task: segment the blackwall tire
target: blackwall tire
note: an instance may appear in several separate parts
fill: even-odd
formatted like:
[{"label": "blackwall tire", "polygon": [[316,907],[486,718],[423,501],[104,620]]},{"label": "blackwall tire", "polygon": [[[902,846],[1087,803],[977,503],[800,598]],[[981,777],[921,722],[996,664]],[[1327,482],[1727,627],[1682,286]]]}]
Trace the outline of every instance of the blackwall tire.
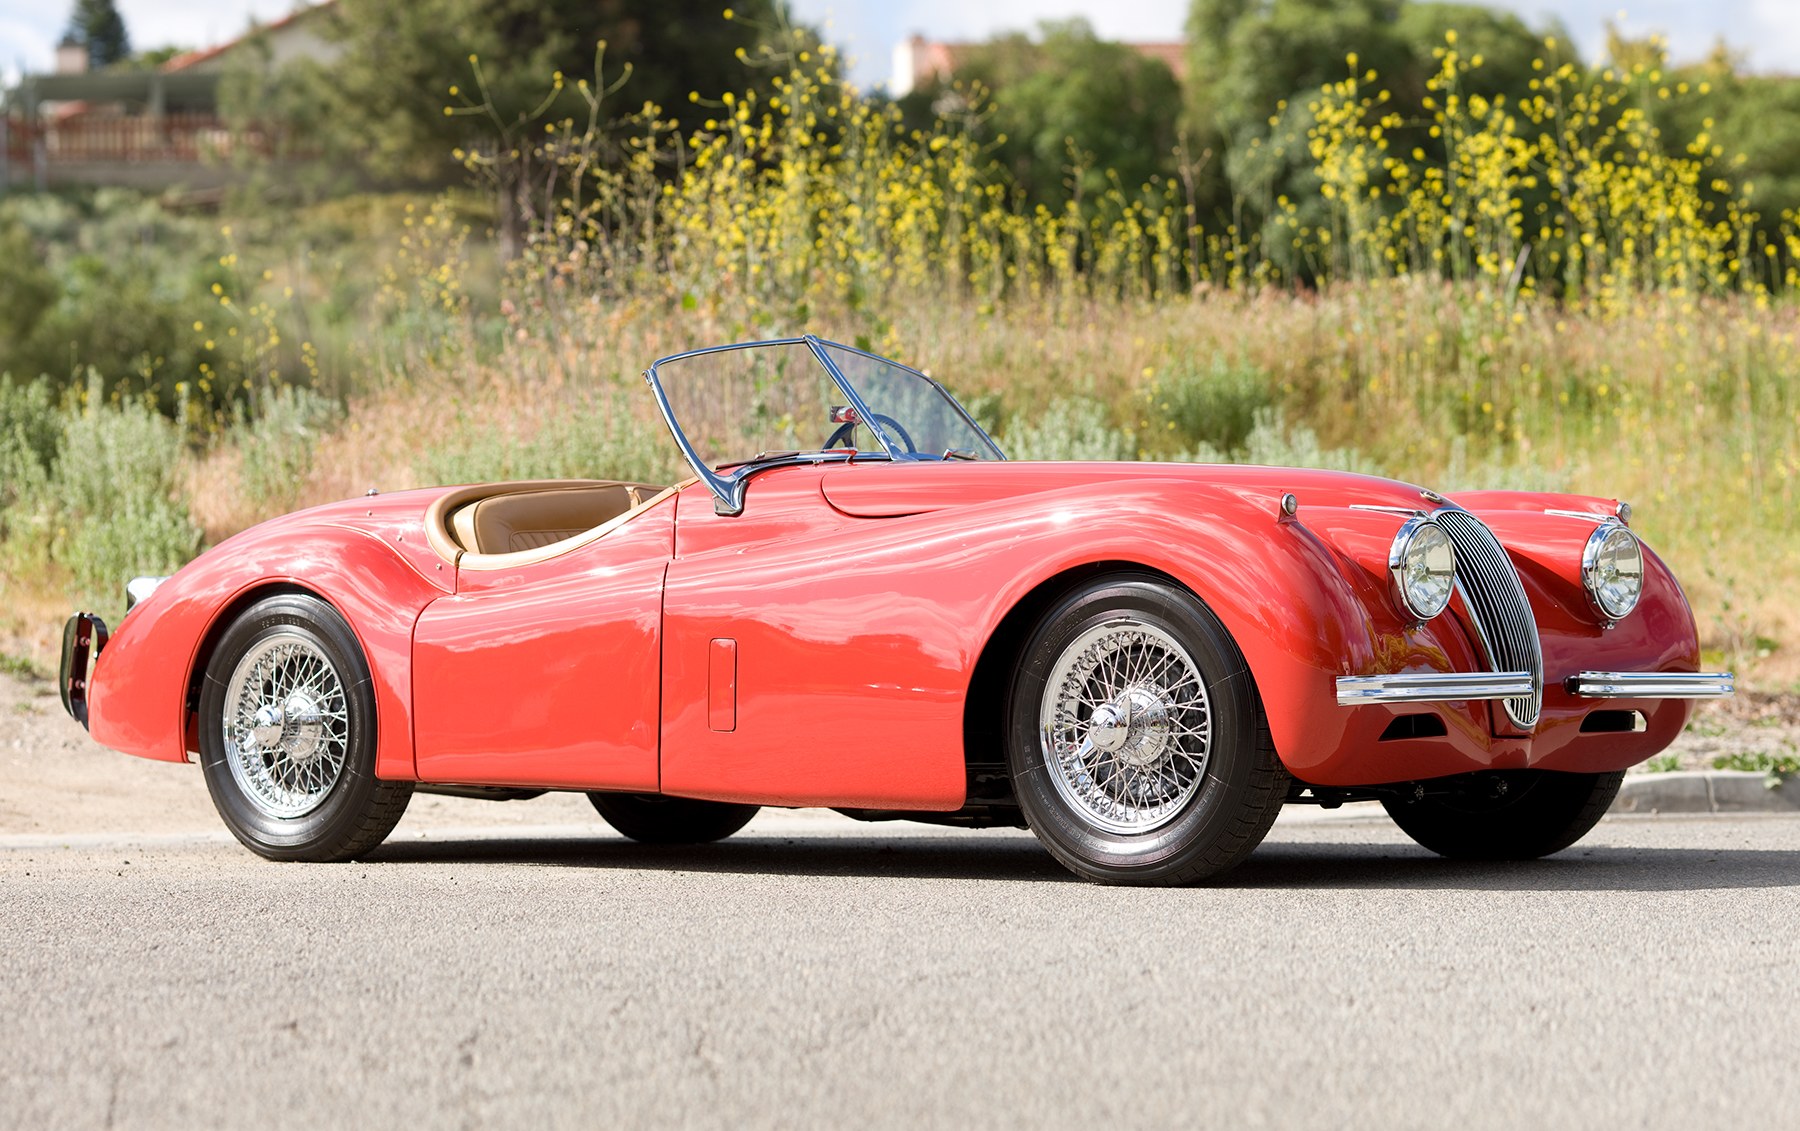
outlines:
[{"label": "blackwall tire", "polygon": [[699,844],[724,839],[742,829],[759,812],[759,806],[639,794],[592,792],[588,796],[595,809],[616,831],[633,840],[650,844]]},{"label": "blackwall tire", "polygon": [[1082,877],[1112,884],[1179,885],[1213,878],[1241,862],[1263,839],[1285,800],[1289,780],[1274,751],[1253,681],[1238,648],[1217,618],[1190,593],[1159,578],[1133,574],[1096,579],[1072,591],[1046,613],[1023,650],[1009,703],[1008,756],[1014,791],[1032,831],[1058,860]]},{"label": "blackwall tire", "polygon": [[1525,860],[1539,858],[1564,850],[1585,836],[1605,814],[1620,789],[1624,773],[1582,774],[1535,770],[1494,775],[1494,780],[1506,782],[1506,790],[1498,796],[1473,792],[1467,796],[1429,796],[1415,801],[1383,800],[1383,805],[1396,824],[1419,845],[1448,858],[1470,860]]},{"label": "blackwall tire", "polygon": [[326,602],[308,595],[284,594],[259,601],[229,625],[206,666],[199,702],[199,745],[204,776],[215,807],[231,832],[253,852],[273,860],[339,862],[357,858],[380,844],[404,814],[413,784],[375,778],[376,715],[371,673],[358,641],[339,613]]}]

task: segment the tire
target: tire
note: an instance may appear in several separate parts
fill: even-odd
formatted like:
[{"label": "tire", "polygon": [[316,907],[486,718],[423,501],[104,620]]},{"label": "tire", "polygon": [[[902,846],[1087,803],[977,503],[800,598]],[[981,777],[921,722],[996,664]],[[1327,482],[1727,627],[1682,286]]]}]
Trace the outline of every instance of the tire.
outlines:
[{"label": "tire", "polygon": [[[1047,612],[1025,646],[1010,695],[1007,742],[1014,792],[1031,828],[1053,857],[1086,879],[1112,884],[1181,885],[1215,877],[1241,862],[1263,839],[1285,800],[1288,778],[1275,753],[1253,682],[1238,648],[1217,618],[1194,596],[1158,578],[1133,574],[1102,578],[1074,589]],[[1051,748],[1067,752],[1052,761]]]},{"label": "tire", "polygon": [[412,793],[412,782],[383,782],[374,776],[377,724],[370,668],[354,635],[342,617],[328,604],[312,596],[284,594],[255,603],[227,628],[207,665],[199,703],[199,737],[202,768],[214,805],[230,831],[253,852],[273,860],[340,862],[356,858],[379,846],[402,816]]},{"label": "tire", "polygon": [[696,844],[721,840],[741,830],[759,811],[759,806],[640,794],[590,792],[587,796],[597,811],[616,831],[633,840],[650,844]]},{"label": "tire", "polygon": [[1624,773],[1584,774],[1543,771],[1518,771],[1482,776],[1489,782],[1505,782],[1505,792],[1495,797],[1490,790],[1443,796],[1430,796],[1414,801],[1384,799],[1383,806],[1398,826],[1420,845],[1447,858],[1469,860],[1528,860],[1550,855],[1573,845],[1595,826],[1617,795]]}]

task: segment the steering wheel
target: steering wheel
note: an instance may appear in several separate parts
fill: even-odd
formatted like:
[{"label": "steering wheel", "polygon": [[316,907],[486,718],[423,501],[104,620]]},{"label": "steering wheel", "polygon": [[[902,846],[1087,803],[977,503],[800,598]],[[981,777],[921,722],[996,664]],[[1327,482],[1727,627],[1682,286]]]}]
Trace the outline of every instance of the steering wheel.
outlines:
[{"label": "steering wheel", "polygon": [[[893,438],[897,438],[904,447],[906,454],[916,454],[918,450],[910,436],[897,420],[884,414],[874,413],[871,417],[871,427],[877,423]],[[851,420],[843,423],[832,433],[823,446],[823,450],[828,450],[840,444],[848,448],[853,429],[863,421]]]}]

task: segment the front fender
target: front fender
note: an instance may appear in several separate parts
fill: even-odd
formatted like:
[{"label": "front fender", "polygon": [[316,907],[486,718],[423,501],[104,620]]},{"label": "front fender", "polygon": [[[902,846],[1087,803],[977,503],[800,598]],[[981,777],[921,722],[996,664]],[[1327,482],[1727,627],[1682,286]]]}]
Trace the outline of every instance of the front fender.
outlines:
[{"label": "front fender", "polygon": [[282,523],[252,529],[221,544],[174,575],[126,616],[95,663],[89,696],[90,732],[101,745],[142,757],[179,763],[197,748],[197,729],[191,726],[189,690],[212,644],[234,616],[261,592],[283,588],[311,592],[331,604],[344,617],[363,649],[372,673],[377,714],[377,776],[391,780],[415,780],[411,715],[411,633],[422,607],[446,591],[446,582],[425,576],[379,532],[329,524],[298,525]]},{"label": "front fender", "polygon": [[[1062,573],[1104,561],[1135,562],[1173,577],[1205,602],[1235,640],[1257,685],[1277,752],[1289,770],[1302,778],[1344,755],[1354,712],[1336,704],[1335,677],[1380,672],[1480,670],[1472,644],[1448,616],[1419,627],[1401,619],[1389,595],[1385,556],[1402,519],[1384,512],[1304,505],[1293,519],[1281,515],[1279,492],[1205,489],[1188,480],[1141,479],[1097,493],[1081,489],[1036,497],[984,533],[1012,542],[999,552],[1022,567],[1009,573],[1017,579],[996,594],[990,627],[1034,588]],[[1486,713],[1470,704],[1458,720],[1473,738],[1486,735]]]}]

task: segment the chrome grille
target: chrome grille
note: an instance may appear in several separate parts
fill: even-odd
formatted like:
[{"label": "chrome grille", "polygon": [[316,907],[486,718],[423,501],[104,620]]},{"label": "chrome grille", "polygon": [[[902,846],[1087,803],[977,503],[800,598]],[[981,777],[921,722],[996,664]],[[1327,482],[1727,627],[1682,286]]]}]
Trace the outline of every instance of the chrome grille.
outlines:
[{"label": "chrome grille", "polygon": [[1462,592],[1493,671],[1530,671],[1536,691],[1530,696],[1503,700],[1505,711],[1515,725],[1528,729],[1535,726],[1542,705],[1543,661],[1538,631],[1523,586],[1502,545],[1489,529],[1465,510],[1447,507],[1430,516],[1449,537],[1456,553],[1458,589]]}]

